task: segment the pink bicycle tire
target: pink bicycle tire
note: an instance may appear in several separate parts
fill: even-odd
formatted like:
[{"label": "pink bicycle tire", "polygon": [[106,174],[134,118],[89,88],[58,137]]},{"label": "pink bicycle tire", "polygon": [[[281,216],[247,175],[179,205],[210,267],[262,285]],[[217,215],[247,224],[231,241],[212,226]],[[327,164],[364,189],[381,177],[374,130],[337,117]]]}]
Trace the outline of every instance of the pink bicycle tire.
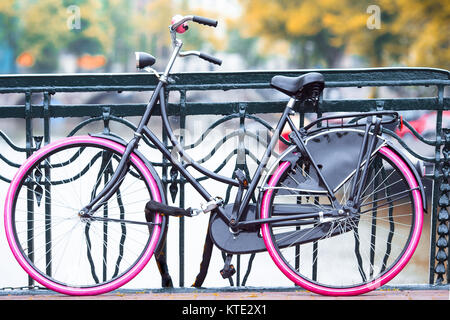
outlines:
[{"label": "pink bicycle tire", "polygon": [[[403,159],[393,150],[387,147],[381,147],[379,152],[395,164],[402,173],[410,188],[413,189],[412,195],[416,211],[413,231],[407,247],[398,261],[385,273],[380,277],[366,284],[348,288],[338,288],[322,286],[302,277],[291,269],[283,258],[278,250],[273,238],[270,226],[268,223],[263,224],[261,228],[263,238],[269,254],[276,265],[284,275],[296,284],[307,290],[321,295],[340,296],[348,296],[364,294],[382,286],[391,280],[404,268],[411,258],[419,242],[423,223],[423,207],[421,194],[418,188],[418,183],[413,173]],[[261,203],[261,219],[269,218],[271,198],[273,194],[273,189],[267,189],[264,194]],[[275,187],[285,171],[289,169],[290,163],[286,161],[279,165],[268,182],[268,187]]]},{"label": "pink bicycle tire", "polygon": [[[7,192],[4,210],[4,221],[6,237],[10,248],[15,258],[23,269],[36,281],[47,288],[60,293],[79,296],[90,295],[96,295],[106,293],[121,287],[134,278],[146,265],[151,258],[156,248],[161,236],[161,226],[157,224],[162,222],[162,218],[160,214],[155,215],[155,224],[151,238],[145,251],[135,265],[119,277],[111,281],[98,286],[88,287],[69,287],[49,279],[39,271],[35,270],[28,260],[23,254],[15,238],[15,233],[12,219],[15,197],[18,188],[26,172],[42,157],[49,153],[55,152],[55,150],[77,144],[86,144],[97,145],[111,149],[119,153],[123,154],[125,147],[117,142],[97,137],[85,136],[75,136],[54,142],[40,149],[30,156],[14,176]],[[162,201],[161,192],[154,177],[142,159],[139,158],[136,154],[132,153],[130,160],[143,175],[150,189],[153,200],[160,202]]]}]

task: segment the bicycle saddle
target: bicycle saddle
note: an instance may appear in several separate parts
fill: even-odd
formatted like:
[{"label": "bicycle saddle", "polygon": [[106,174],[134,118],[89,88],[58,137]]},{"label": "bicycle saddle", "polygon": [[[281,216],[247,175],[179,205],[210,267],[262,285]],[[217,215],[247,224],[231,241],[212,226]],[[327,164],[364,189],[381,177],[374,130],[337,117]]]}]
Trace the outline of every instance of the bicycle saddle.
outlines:
[{"label": "bicycle saddle", "polygon": [[313,85],[318,87],[320,91],[319,94],[323,90],[324,86],[324,78],[322,74],[316,72],[312,72],[296,77],[290,77],[278,75],[273,77],[270,83],[272,87],[290,96],[295,96],[297,97],[301,95],[305,87],[313,86]]}]

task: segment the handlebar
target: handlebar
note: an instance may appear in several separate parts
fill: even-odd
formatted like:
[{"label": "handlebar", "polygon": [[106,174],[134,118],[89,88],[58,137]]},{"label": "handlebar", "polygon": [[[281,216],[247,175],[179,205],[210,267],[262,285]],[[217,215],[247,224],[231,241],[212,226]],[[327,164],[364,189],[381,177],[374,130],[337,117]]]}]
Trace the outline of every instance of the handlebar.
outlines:
[{"label": "handlebar", "polygon": [[[201,24],[213,27],[217,27],[219,21],[201,16],[191,15],[185,16],[177,15],[172,18],[172,23],[170,27],[170,30],[172,37],[174,45],[177,43],[176,37],[176,33],[183,33],[188,30],[187,22],[192,21]],[[214,64],[221,65],[223,61],[219,59],[208,54],[195,51],[189,51],[187,52],[180,52],[178,56],[185,57],[183,56],[195,55],[199,57],[204,60]]]},{"label": "handlebar", "polygon": [[200,53],[199,56],[200,58],[205,60],[211,63],[218,64],[216,65],[220,65],[222,64],[222,60],[208,54],[204,53]]},{"label": "handlebar", "polygon": [[216,20],[200,16],[191,15],[183,16],[177,15],[172,18],[172,25],[170,26],[170,30],[172,31],[176,31],[180,26],[188,22],[188,21],[192,21],[201,24],[213,27],[217,27],[218,23],[218,21]]},{"label": "handlebar", "polygon": [[202,24],[213,27],[217,27],[218,21],[216,20],[210,19],[205,17],[197,16],[193,16],[193,17],[192,21],[197,23]]}]

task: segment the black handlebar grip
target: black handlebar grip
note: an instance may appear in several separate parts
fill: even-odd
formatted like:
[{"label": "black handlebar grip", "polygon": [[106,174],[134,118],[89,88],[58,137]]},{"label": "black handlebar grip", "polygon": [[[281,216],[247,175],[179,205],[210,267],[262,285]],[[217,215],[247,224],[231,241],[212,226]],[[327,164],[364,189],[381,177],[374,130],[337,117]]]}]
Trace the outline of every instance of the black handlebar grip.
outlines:
[{"label": "black handlebar grip", "polygon": [[218,22],[217,20],[210,19],[205,17],[197,16],[193,16],[193,21],[197,23],[206,25],[210,26],[215,27],[217,26]]},{"label": "black handlebar grip", "polygon": [[200,53],[199,57],[211,63],[218,64],[216,65],[220,65],[222,64],[222,60],[205,53]]}]

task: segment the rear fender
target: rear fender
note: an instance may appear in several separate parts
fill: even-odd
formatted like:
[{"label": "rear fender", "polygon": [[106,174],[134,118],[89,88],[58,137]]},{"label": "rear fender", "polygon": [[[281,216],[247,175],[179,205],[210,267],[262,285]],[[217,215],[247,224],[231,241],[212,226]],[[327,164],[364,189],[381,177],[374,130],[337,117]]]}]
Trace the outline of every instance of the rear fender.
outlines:
[{"label": "rear fender", "polygon": [[398,155],[407,165],[413,174],[418,183],[420,189],[423,205],[423,209],[425,213],[429,213],[427,211],[427,199],[424,188],[421,175],[419,173],[416,166],[412,163],[410,159],[403,154],[398,148],[394,146],[392,142],[388,141],[386,141],[387,146],[398,154]]}]

